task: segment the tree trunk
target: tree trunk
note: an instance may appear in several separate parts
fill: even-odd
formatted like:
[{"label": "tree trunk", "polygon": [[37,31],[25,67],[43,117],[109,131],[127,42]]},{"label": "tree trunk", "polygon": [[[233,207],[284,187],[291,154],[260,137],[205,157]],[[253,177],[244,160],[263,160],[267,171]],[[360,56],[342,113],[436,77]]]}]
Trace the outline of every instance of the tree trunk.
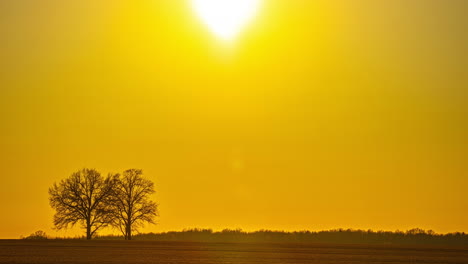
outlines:
[{"label": "tree trunk", "polygon": [[91,240],[92,236],[91,238],[91,226],[90,219],[87,219],[86,234],[86,238],[87,240]]},{"label": "tree trunk", "polygon": [[132,239],[131,228],[131,224],[127,224],[126,229],[126,238],[127,240],[131,240]]}]

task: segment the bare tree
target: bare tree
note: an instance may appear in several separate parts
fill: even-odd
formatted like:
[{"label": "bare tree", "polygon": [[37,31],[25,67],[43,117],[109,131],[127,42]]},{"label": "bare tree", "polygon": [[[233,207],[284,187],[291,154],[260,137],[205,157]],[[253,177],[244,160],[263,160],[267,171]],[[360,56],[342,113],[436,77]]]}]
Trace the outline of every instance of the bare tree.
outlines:
[{"label": "bare tree", "polygon": [[56,229],[62,229],[75,226],[80,223],[82,227],[86,229],[86,238],[89,240],[95,235],[98,230],[109,225],[112,220],[112,215],[110,211],[110,203],[113,193],[113,188],[117,179],[118,175],[110,175],[105,178],[97,171],[93,169],[84,169],[74,173],[69,177],[53,185],[49,190],[49,199],[51,207],[56,210],[54,217],[54,224]]},{"label": "bare tree", "polygon": [[113,210],[114,216],[113,225],[121,231],[127,241],[132,239],[132,231],[136,231],[140,227],[147,223],[155,224],[154,218],[158,215],[157,204],[150,200],[150,195],[154,193],[154,183],[150,180],[143,178],[143,174],[142,170],[135,169],[125,170],[119,178],[114,189],[115,193],[113,197]]}]

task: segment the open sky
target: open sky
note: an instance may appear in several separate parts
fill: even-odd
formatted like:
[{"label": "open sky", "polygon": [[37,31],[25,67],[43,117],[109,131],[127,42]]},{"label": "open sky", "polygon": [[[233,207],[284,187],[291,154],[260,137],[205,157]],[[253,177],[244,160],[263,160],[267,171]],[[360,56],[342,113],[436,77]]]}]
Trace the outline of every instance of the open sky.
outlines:
[{"label": "open sky", "polygon": [[142,230],[155,232],[196,227],[219,229],[225,228],[299,230],[317,230],[343,227],[369,229],[402,230],[419,227],[439,232],[468,231],[468,1],[462,0],[315,0],[264,0],[252,22],[233,40],[223,41],[211,32],[195,13],[189,0],[86,0],[74,1],[52,0],[1,0],[0,6],[0,238],[17,238],[41,229],[52,235],[73,235],[83,233],[80,229],[58,232],[52,230],[53,211],[49,207],[47,190],[55,182],[84,167],[96,168],[105,174],[140,167],[155,182],[157,193],[154,198],[160,205],[159,224]]}]

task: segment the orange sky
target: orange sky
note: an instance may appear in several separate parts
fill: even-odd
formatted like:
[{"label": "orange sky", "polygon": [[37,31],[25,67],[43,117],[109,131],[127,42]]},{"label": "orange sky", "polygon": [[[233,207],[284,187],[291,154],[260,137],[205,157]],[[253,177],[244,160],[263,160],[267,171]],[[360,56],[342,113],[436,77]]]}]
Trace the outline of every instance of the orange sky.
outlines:
[{"label": "orange sky", "polygon": [[0,180],[0,238],[17,238],[41,229],[52,235],[73,235],[82,233],[78,228],[64,232],[52,231],[53,210],[49,208],[47,190],[55,182],[84,167],[95,168],[105,173],[140,167],[156,184],[155,200],[160,204],[159,224],[142,231],[179,230],[190,227],[299,230],[316,230],[342,227],[392,230],[419,227],[439,232],[468,231],[467,103],[468,71],[467,2],[460,0],[331,1],[265,0],[255,20],[230,44],[223,43],[207,29],[193,11],[188,0],[115,0],[111,1],[5,0],[0,2]]}]

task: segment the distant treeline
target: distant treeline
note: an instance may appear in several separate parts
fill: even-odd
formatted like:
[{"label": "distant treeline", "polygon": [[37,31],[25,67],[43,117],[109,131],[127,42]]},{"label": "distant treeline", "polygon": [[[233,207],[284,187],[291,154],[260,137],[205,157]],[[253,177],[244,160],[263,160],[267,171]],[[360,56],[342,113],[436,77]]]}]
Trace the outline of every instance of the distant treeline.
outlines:
[{"label": "distant treeline", "polygon": [[[290,232],[263,230],[252,232],[246,232],[239,229],[235,230],[226,229],[222,231],[216,232],[210,229],[191,229],[178,232],[171,232],[140,234],[134,236],[134,240],[173,241],[214,242],[235,242],[258,243],[326,243],[351,244],[401,244],[405,245],[409,244],[434,245],[453,245],[468,246],[468,234],[462,233],[437,234],[431,230],[427,231],[419,228],[415,228],[405,232],[401,231],[382,231],[343,229],[338,229],[326,231],[304,231]],[[121,237],[115,236],[101,236],[96,239],[122,239]]]}]

